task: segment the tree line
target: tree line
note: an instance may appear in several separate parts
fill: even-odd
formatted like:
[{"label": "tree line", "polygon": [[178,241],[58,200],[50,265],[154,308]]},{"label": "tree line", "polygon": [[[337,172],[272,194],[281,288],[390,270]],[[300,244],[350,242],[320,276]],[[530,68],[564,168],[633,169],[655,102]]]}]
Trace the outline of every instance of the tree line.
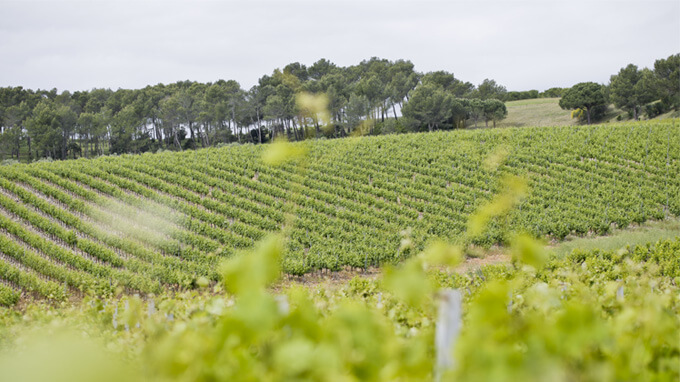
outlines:
[{"label": "tree line", "polygon": [[[87,91],[30,90],[19,87],[0,88],[0,151],[2,157],[26,161],[42,158],[60,159],[95,156],[110,153],[138,153],[163,149],[180,150],[234,143],[263,143],[278,135],[286,135],[291,141],[320,137],[335,138],[349,135],[359,128],[366,129],[365,133],[378,134],[455,128],[461,126],[461,120],[496,121],[502,117],[505,109],[501,101],[507,92],[505,88],[492,80],[486,80],[478,86],[459,80],[451,73],[441,71],[423,74],[416,71],[410,61],[372,58],[353,66],[341,67],[323,58],[308,67],[299,63],[292,63],[261,77],[256,85],[246,91],[234,80],[220,80],[213,83],[182,81],[166,85],[160,84],[139,89],[94,89]],[[317,118],[305,118],[295,96],[302,92],[325,95],[330,118],[328,126],[323,126]]]},{"label": "tree line", "polygon": [[655,60],[653,69],[645,68],[639,69],[635,64],[630,64],[623,68],[616,74],[611,76],[609,84],[605,85],[589,82],[580,83],[564,91],[558,104],[564,109],[574,110],[573,114],[590,124],[594,120],[601,118],[606,112],[610,103],[626,112],[630,119],[638,120],[643,113],[648,118],[653,118],[672,110],[680,111],[680,54],[676,54],[664,59]]},{"label": "tree line", "polygon": [[[636,118],[643,112],[651,117],[678,106],[678,55],[657,61],[654,69],[639,70],[632,64],[613,77],[609,86],[587,83],[569,89],[552,88],[540,93],[536,90],[509,92],[494,80],[488,78],[478,85],[463,81],[446,71],[419,73],[408,59],[392,61],[375,57],[352,66],[341,67],[323,58],[308,67],[296,62],[261,77],[256,85],[247,90],[234,80],[221,80],[211,83],[187,81],[149,86],[142,89],[94,89],[87,91],[30,90],[19,87],[0,88],[0,158],[30,161],[42,158],[60,159],[163,150],[181,150],[235,143],[264,143],[279,135],[292,140],[345,137],[359,131],[363,134],[383,134],[428,131],[494,124],[508,115],[504,101],[541,97],[562,97],[560,105],[588,121],[602,114],[610,100]],[[322,95],[328,118],[324,121],[307,113],[297,100],[299,94]]]}]

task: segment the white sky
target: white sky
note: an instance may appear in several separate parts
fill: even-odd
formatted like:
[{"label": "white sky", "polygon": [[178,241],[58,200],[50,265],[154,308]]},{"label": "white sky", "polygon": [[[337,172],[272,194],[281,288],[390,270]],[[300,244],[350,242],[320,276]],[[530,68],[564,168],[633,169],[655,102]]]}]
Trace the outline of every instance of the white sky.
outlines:
[{"label": "white sky", "polygon": [[306,1],[110,1],[0,1],[0,86],[21,86],[34,89],[85,90],[97,87],[140,88],[151,84],[190,80],[203,82],[234,79],[247,89],[261,76],[294,61],[309,65],[322,57],[342,66],[356,64],[373,56],[411,60],[418,71],[448,70],[460,79],[478,84],[485,78],[491,78],[511,90],[547,89],[554,86],[567,87],[582,81],[608,82],[610,76],[629,63],[650,68],[656,59],[680,52],[680,0],[662,1],[539,1],[334,1],[328,0]]}]

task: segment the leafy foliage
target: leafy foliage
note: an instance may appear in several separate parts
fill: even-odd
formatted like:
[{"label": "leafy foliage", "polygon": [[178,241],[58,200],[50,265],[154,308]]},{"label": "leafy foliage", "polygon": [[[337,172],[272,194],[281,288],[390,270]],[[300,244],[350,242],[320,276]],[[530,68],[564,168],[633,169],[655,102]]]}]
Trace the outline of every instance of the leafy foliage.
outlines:
[{"label": "leafy foliage", "polygon": [[560,107],[564,109],[582,109],[586,111],[588,125],[591,123],[591,115],[594,109],[600,106],[606,106],[607,102],[607,98],[602,85],[591,82],[583,82],[575,85],[564,92],[559,102]]},{"label": "leafy foliage", "polygon": [[[341,289],[290,287],[276,297],[260,289],[268,281],[258,276],[270,272],[271,260],[279,251],[272,237],[247,256],[229,260],[224,267],[227,284],[237,268],[239,280],[235,295],[225,295],[218,285],[210,294],[183,293],[175,296],[127,297],[120,299],[91,299],[72,307],[29,306],[21,316],[10,310],[0,311],[2,348],[13,347],[12,357],[0,356],[0,376],[18,380],[39,373],[56,376],[69,375],[72,381],[87,380],[93,372],[106,370],[109,378],[191,381],[228,380],[434,380],[434,323],[437,288],[454,287],[465,292],[463,327],[454,349],[455,367],[442,375],[445,380],[674,380],[679,376],[680,346],[676,337],[680,329],[678,293],[680,238],[617,251],[576,251],[568,256],[526,268],[521,261],[513,265],[489,266],[464,274],[424,270],[421,260],[440,258],[450,250],[438,244],[379,280],[357,278]],[[106,353],[94,344],[57,334],[77,324],[78,331],[106,345]],[[43,349],[59,349],[59,366],[43,356]],[[518,259],[529,259],[530,242],[517,245]],[[33,332],[42,337],[40,346],[24,339]],[[44,330],[50,330],[53,335],[43,336]],[[246,267],[242,259],[253,259]],[[74,361],[84,359],[93,359],[87,363]]]}]

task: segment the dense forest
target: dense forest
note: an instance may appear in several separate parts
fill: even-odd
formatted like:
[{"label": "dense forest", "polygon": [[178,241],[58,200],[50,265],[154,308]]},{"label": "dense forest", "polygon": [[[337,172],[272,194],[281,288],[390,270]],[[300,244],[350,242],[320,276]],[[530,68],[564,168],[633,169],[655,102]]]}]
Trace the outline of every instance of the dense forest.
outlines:
[{"label": "dense forest", "polygon": [[[27,162],[42,158],[62,159],[102,155],[166,150],[181,150],[235,143],[263,143],[277,136],[285,136],[290,140],[344,137],[358,131],[372,135],[460,128],[468,124],[489,126],[508,115],[503,101],[542,97],[563,97],[560,106],[574,110],[577,117],[590,121],[611,101],[637,119],[643,111],[650,118],[678,106],[678,76],[680,54],[656,61],[653,70],[630,65],[613,77],[609,86],[590,83],[578,84],[570,89],[554,88],[543,91],[508,92],[505,87],[488,78],[476,86],[445,71],[418,73],[410,61],[373,58],[348,67],[340,67],[325,59],[320,59],[309,67],[296,62],[261,77],[256,85],[246,91],[234,80],[221,80],[211,83],[187,81],[149,86],[142,89],[94,89],[87,91],[30,90],[19,87],[0,88],[0,159],[12,159]],[[324,122],[297,102],[297,94],[323,94],[323,106],[330,113]]]}]

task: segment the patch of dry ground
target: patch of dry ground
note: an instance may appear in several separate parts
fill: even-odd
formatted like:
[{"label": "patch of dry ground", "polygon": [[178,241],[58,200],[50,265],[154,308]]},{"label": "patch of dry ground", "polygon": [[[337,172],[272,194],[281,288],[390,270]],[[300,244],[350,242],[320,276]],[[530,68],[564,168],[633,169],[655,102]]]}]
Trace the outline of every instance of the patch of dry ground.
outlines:
[{"label": "patch of dry ground", "polygon": [[[362,277],[372,279],[378,278],[382,272],[381,268],[373,267],[368,269],[346,268],[338,272],[318,271],[299,276],[285,275],[282,280],[272,287],[272,291],[280,291],[292,286],[297,285],[308,287],[315,287],[319,286],[335,288],[344,286],[355,277]],[[507,263],[511,260],[507,252],[499,248],[495,248],[488,251],[482,255],[480,254],[473,257],[467,257],[464,262],[454,269],[456,272],[463,273],[476,270],[483,266],[502,263]]]}]

